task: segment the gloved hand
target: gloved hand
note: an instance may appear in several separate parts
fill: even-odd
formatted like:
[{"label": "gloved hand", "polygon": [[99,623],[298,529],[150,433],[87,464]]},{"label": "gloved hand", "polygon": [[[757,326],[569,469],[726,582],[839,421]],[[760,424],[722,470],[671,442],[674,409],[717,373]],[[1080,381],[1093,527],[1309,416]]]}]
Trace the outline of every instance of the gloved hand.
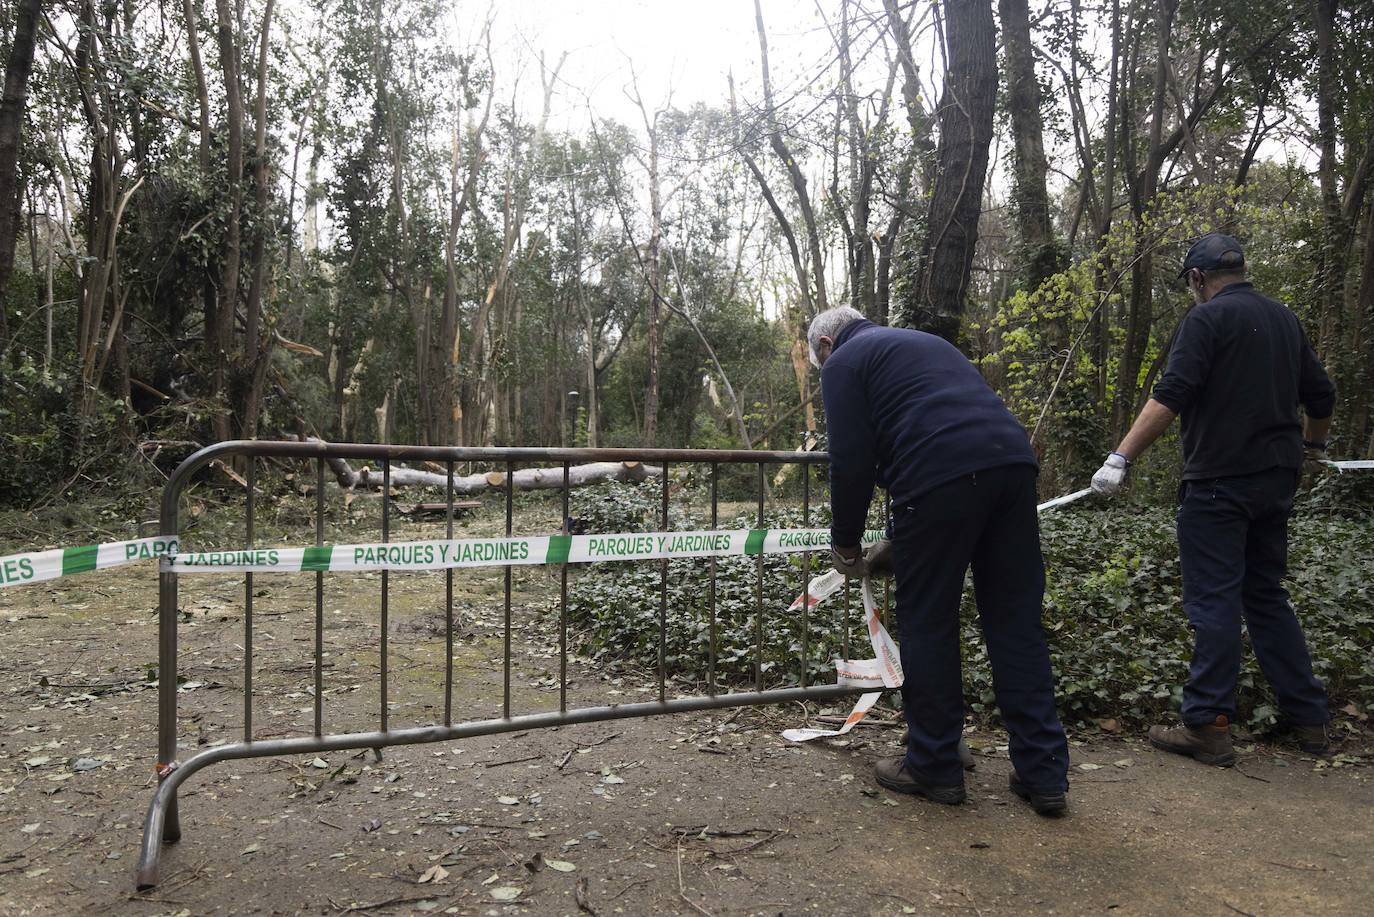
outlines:
[{"label": "gloved hand", "polygon": [[892,544],[889,539],[883,538],[863,551],[863,557],[868,567],[869,576],[892,576],[894,572],[892,556]]},{"label": "gloved hand", "polygon": [[1308,473],[1313,474],[1324,471],[1328,468],[1325,463],[1329,461],[1329,457],[1324,445],[1311,444],[1304,440],[1304,471]]},{"label": "gloved hand", "polygon": [[1094,475],[1091,482],[1092,490],[1099,495],[1107,497],[1115,496],[1124,486],[1128,473],[1130,463],[1121,453],[1111,452],[1107,458],[1104,464]]},{"label": "gloved hand", "polygon": [[831,552],[832,567],[847,578],[861,579],[870,575],[867,561],[863,553],[856,553],[852,559],[847,557],[832,547]]}]

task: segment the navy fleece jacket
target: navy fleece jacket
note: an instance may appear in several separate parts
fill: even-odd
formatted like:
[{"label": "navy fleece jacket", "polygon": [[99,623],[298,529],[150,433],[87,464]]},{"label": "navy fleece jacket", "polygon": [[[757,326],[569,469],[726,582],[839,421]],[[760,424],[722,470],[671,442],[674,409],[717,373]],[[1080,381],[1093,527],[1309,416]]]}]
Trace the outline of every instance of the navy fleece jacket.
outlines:
[{"label": "navy fleece jacket", "polygon": [[995,467],[1019,464],[1038,465],[1025,430],[964,355],[940,337],[916,331],[890,328],[861,320],[842,329],[820,374],[828,431],[832,501],[832,542],[839,547],[858,546],[875,483],[886,486],[894,507],[908,504],[929,490],[965,474]]}]

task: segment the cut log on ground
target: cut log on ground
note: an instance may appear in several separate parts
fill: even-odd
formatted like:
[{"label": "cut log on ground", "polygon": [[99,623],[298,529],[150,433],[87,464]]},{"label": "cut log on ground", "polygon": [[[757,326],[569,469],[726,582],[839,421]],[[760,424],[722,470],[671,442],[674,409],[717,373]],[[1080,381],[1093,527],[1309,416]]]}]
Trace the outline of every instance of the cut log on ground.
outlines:
[{"label": "cut log on ground", "polygon": [[[636,483],[663,475],[661,467],[647,465],[637,462],[598,462],[570,467],[568,479],[570,487],[579,487],[606,481]],[[380,489],[383,482],[383,470],[366,467],[355,472],[343,459],[333,459],[328,462],[340,485],[348,489]],[[528,468],[515,471],[512,477],[515,490],[558,490],[564,485],[562,468]],[[487,472],[453,477],[453,493],[463,495],[473,495],[489,490],[505,491],[506,475],[502,472]],[[444,488],[447,479],[445,474],[393,466],[390,472],[391,488],[416,487]]]},{"label": "cut log on ground", "polygon": [[[406,514],[417,517],[426,516],[443,516],[447,514],[448,506],[447,502],[420,502],[402,511]],[[481,501],[455,501],[452,506],[456,519],[482,507]]]}]

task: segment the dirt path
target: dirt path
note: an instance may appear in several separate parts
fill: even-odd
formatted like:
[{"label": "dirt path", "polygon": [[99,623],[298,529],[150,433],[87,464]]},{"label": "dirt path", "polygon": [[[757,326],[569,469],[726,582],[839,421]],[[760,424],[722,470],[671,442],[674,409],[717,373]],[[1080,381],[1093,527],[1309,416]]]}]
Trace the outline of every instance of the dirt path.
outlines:
[{"label": "dirt path", "polygon": [[[776,735],[803,716],[799,707],[604,723],[388,751],[382,763],[365,754],[248,761],[211,767],[186,783],[181,800],[184,839],[163,856],[163,883],[149,894],[132,893],[142,817],[153,788],[156,694],[147,681],[156,656],[155,578],[140,566],[0,593],[0,914],[408,913],[511,914],[1112,914],[1347,914],[1365,911],[1374,892],[1374,788],[1367,768],[1368,734],[1353,735],[1337,768],[1263,746],[1245,753],[1240,768],[1222,772],[1158,754],[1132,738],[1094,736],[1075,746],[1071,818],[1040,820],[1005,790],[1009,764],[995,734],[974,733],[972,743],[986,752],[970,779],[971,804],[946,808],[881,792],[868,773],[876,757],[897,752],[894,729],[861,727],[850,742],[794,747]],[[241,731],[242,584],[229,578],[184,579],[182,751],[236,739]],[[254,721],[258,737],[310,731],[313,594],[309,577],[258,577]],[[331,730],[373,728],[376,717],[377,579],[365,576],[330,577],[326,592],[326,717]],[[431,722],[442,714],[442,579],[436,575],[393,576],[392,724]],[[502,687],[500,573],[493,570],[460,582],[455,720],[499,716]],[[555,630],[538,612],[555,583],[546,570],[517,575],[513,708],[519,714],[557,705]],[[650,677],[578,661],[571,664],[570,705],[636,700],[653,690]]]}]

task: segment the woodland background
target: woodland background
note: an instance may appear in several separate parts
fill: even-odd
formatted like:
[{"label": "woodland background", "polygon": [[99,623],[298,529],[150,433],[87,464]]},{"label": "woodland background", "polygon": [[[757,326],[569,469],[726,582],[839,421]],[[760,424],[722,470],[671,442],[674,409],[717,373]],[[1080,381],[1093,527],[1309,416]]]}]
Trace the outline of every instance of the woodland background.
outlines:
[{"label": "woodland background", "polygon": [[[805,357],[804,325],[820,309],[848,302],[876,321],[931,330],[959,343],[1031,430],[1043,458],[1046,494],[1081,486],[1147,395],[1188,298],[1174,277],[1189,239],[1218,228],[1242,237],[1259,287],[1294,307],[1339,386],[1333,454],[1374,455],[1374,194],[1374,6],[1349,0],[1143,0],[739,1],[735,26],[757,31],[758,53],[722,78],[716,103],[675,107],[670,86],[641,86],[634,60],[656,48],[630,48],[618,74],[637,119],[602,118],[561,74],[568,55],[556,46],[494,54],[492,34],[508,7],[457,0],[320,0],[12,0],[0,7],[0,60],[7,62],[0,143],[0,502],[22,506],[46,494],[117,485],[217,439],[305,434],[340,440],[496,445],[814,447],[824,416]],[[822,35],[825,53],[774,73],[784,35]]]}]

